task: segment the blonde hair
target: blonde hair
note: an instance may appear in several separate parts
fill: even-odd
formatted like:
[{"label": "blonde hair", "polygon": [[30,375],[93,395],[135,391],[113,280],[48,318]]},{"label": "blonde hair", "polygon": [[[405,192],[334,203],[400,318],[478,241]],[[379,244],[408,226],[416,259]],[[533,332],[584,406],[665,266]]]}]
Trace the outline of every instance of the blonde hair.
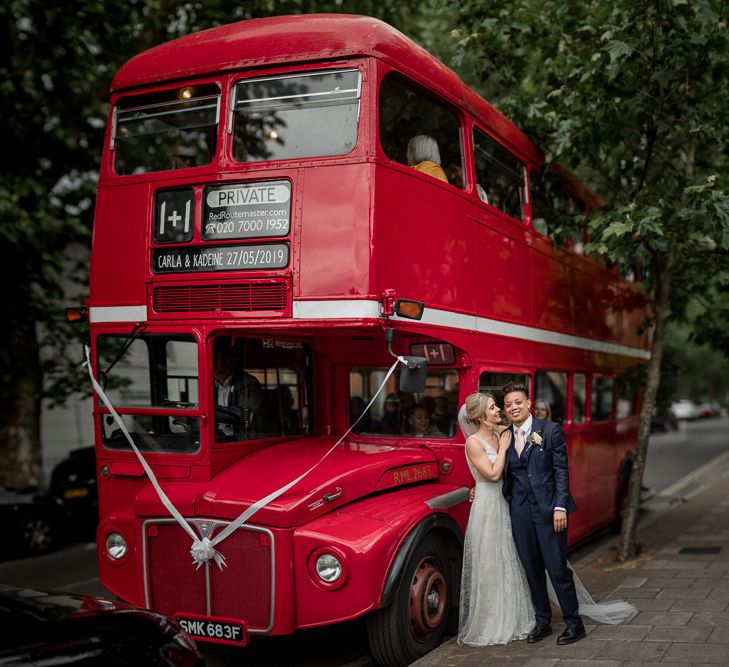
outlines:
[{"label": "blonde hair", "polygon": [[474,424],[478,424],[485,414],[486,413],[488,400],[490,398],[495,401],[493,394],[486,392],[483,393],[475,392],[466,397],[465,403],[466,409],[466,417]]}]

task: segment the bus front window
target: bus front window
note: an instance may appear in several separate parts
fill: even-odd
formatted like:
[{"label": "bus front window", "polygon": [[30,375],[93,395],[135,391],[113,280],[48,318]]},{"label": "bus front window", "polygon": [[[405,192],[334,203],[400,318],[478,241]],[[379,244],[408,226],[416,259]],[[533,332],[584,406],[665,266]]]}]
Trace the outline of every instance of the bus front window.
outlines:
[{"label": "bus front window", "polygon": [[180,89],[120,98],[115,109],[113,143],[115,159],[114,166],[117,174],[125,175],[185,168],[209,164],[215,152],[220,95],[218,85],[205,84],[198,86],[188,86]]},{"label": "bus front window", "polygon": [[267,339],[253,339],[226,335],[213,338],[213,401],[215,412],[215,441],[221,443],[310,433],[310,347],[301,342]]},{"label": "bus front window", "polygon": [[[200,430],[198,390],[198,345],[193,336],[157,334],[138,334],[129,338],[122,335],[101,335],[97,340],[99,378],[112,404],[119,413],[136,446],[143,451],[170,453],[194,453],[200,449]],[[131,449],[122,430],[112,415],[102,405],[101,426],[102,443],[109,449]]]},{"label": "bus front window", "polygon": [[358,70],[343,70],[251,79],[237,82],[234,95],[235,125],[233,154],[236,161],[245,162],[343,155],[354,150],[357,138],[361,76]]}]

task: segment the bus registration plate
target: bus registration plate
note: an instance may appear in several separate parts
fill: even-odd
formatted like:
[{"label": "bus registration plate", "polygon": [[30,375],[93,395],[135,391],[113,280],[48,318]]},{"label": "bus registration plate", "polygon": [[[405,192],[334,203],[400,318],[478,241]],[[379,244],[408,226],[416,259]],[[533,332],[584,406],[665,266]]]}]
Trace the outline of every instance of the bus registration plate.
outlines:
[{"label": "bus registration plate", "polygon": [[209,272],[285,268],[289,261],[289,246],[285,243],[272,243],[268,244],[253,244],[234,246],[219,246],[162,248],[154,250],[152,260],[152,270],[156,273]]},{"label": "bus registration plate", "polygon": [[175,615],[176,619],[187,633],[194,638],[238,645],[246,645],[248,641],[247,629],[245,623],[231,619],[212,619],[208,617],[183,616]]}]

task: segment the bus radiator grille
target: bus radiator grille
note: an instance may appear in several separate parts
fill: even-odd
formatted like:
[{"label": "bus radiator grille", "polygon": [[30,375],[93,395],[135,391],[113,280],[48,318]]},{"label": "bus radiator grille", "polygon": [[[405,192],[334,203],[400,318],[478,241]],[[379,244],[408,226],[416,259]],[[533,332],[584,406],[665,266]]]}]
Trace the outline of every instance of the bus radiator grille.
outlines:
[{"label": "bus radiator grille", "polygon": [[[189,613],[243,619],[251,630],[267,631],[271,625],[273,585],[273,542],[269,531],[240,528],[215,547],[226,558],[226,566],[220,569],[212,562],[196,571],[190,554],[191,538],[173,520],[145,524],[147,584],[151,609],[168,615]],[[228,524],[211,520],[213,537]],[[195,521],[189,521],[194,531],[198,532]]]},{"label": "bus radiator grille", "polygon": [[147,551],[147,574],[150,587],[150,605],[152,609],[167,615],[177,612],[200,614],[206,614],[206,595],[205,568],[195,570],[190,553],[191,539],[177,523],[160,523],[146,528]]},{"label": "bus radiator grille", "polygon": [[246,619],[250,628],[267,628],[270,624],[273,566],[271,541],[266,534],[257,531],[240,529],[216,546],[219,552],[225,556],[227,566],[221,570],[215,566],[210,568],[212,603],[212,614],[221,617]]},{"label": "bus radiator grille", "polygon": [[285,311],[288,303],[288,291],[286,282],[250,282],[252,283],[234,284],[157,286],[153,291],[153,310],[158,313],[174,313],[220,311],[254,312],[263,311]]}]

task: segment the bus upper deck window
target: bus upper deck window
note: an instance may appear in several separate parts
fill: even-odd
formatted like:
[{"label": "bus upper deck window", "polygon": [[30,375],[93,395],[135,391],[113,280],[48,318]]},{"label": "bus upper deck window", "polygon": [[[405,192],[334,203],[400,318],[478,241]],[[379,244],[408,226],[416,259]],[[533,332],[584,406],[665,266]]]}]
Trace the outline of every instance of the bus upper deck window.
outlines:
[{"label": "bus upper deck window", "polygon": [[379,98],[379,123],[380,143],[387,157],[461,189],[466,187],[459,117],[436,99],[426,95],[396,74],[388,73],[382,80]]},{"label": "bus upper deck window", "polygon": [[121,98],[115,108],[113,140],[115,151],[115,171],[120,175],[125,175],[186,168],[208,164],[215,153],[219,112],[220,90],[216,84],[205,84]]},{"label": "bus upper deck window", "polygon": [[477,194],[482,201],[500,210],[518,220],[524,220],[524,190],[525,180],[524,175],[525,169],[523,163],[508,151],[478,129],[474,129],[473,136],[477,186]]},{"label": "bus upper deck window", "polygon": [[238,82],[234,94],[235,121],[233,155],[237,161],[246,162],[343,155],[353,151],[357,140],[361,78],[359,70],[343,70],[251,79]]}]

